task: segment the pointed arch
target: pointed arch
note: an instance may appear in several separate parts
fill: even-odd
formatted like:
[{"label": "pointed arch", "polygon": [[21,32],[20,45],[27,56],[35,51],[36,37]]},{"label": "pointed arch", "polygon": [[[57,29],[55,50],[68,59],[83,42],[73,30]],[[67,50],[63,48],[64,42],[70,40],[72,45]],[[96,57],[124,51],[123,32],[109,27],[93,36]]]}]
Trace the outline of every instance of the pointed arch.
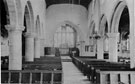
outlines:
[{"label": "pointed arch", "polygon": [[102,36],[104,36],[105,33],[108,33],[109,28],[108,30],[108,24],[107,17],[103,14],[100,20],[99,26],[100,24],[99,30],[99,34]]},{"label": "pointed arch", "polygon": [[90,24],[89,32],[89,36],[92,36],[95,32],[95,22],[93,20]]},{"label": "pointed arch", "polygon": [[28,32],[35,32],[34,21],[34,15],[31,3],[30,1],[27,1],[27,4],[25,6],[24,14],[23,14],[25,19],[23,19],[23,23],[26,18],[27,31]]},{"label": "pointed arch", "polygon": [[[118,32],[119,23],[121,14],[122,14],[122,12],[127,5],[126,1],[119,1],[114,10],[111,20],[111,25],[110,29],[111,27],[110,31],[113,32]],[[128,8],[128,7],[127,6],[127,8]]]},{"label": "pointed arch", "polygon": [[9,24],[14,25],[16,25],[17,20],[16,22],[17,18],[17,12],[15,4],[15,1],[11,0],[3,0],[5,4],[7,7],[6,8],[9,14],[9,17],[7,18],[11,18],[9,20]]},{"label": "pointed arch", "polygon": [[36,23],[35,28],[36,26],[35,31],[36,29],[35,33],[40,37],[41,36],[41,32],[40,21],[39,15],[37,15],[36,19]]}]

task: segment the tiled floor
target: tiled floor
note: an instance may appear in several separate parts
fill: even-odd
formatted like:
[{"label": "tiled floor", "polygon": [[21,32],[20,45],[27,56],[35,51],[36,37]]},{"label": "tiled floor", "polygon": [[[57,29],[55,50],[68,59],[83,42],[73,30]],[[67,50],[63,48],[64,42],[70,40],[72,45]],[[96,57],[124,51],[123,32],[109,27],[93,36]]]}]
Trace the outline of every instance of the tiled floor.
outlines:
[{"label": "tiled floor", "polygon": [[91,81],[88,81],[87,77],[82,74],[76,67],[72,62],[62,62],[63,69],[64,75],[64,84],[93,84],[91,83],[89,82]]}]

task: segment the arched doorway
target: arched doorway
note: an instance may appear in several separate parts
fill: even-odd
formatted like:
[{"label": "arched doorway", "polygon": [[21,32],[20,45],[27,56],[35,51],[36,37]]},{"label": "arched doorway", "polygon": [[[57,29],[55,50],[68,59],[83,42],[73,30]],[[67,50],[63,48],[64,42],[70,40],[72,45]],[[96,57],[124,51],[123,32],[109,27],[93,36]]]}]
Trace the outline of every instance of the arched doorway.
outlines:
[{"label": "arched doorway", "polygon": [[69,49],[74,48],[72,47],[76,47],[77,35],[77,33],[75,29],[72,25],[68,24],[64,23],[66,24],[61,25],[56,31],[54,35],[54,47],[59,48],[61,56],[62,55],[69,55]]}]

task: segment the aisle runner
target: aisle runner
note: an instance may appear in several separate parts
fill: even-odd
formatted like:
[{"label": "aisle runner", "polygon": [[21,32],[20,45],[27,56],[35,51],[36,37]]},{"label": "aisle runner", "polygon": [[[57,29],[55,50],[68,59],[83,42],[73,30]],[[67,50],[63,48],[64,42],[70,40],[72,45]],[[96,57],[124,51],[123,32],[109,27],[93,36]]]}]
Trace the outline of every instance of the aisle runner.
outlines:
[{"label": "aisle runner", "polygon": [[89,82],[91,81],[88,81],[87,77],[82,74],[76,67],[72,62],[62,62],[63,69],[64,75],[64,84],[93,84],[91,83]]}]

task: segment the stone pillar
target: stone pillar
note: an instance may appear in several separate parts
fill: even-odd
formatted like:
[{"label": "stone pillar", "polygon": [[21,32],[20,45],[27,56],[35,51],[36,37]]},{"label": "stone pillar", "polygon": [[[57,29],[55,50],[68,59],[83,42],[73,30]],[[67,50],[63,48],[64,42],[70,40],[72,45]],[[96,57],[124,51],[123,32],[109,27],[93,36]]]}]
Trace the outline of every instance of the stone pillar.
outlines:
[{"label": "stone pillar", "polygon": [[35,39],[34,46],[35,44],[34,53],[34,58],[40,58],[40,39],[41,38],[37,37]]},{"label": "stone pillar", "polygon": [[7,25],[5,26],[9,33],[9,70],[22,70],[22,32],[24,29],[24,27],[23,26],[13,25]]},{"label": "stone pillar", "polygon": [[103,49],[103,38],[101,38],[97,40],[97,59],[104,59],[104,57],[103,52],[104,54]]},{"label": "stone pillar", "polygon": [[[134,32],[130,32],[129,38],[130,44],[130,68],[135,68],[135,32],[133,33]],[[135,26],[130,28],[132,30],[130,31],[135,31]],[[135,22],[135,21],[134,20],[134,22]]]},{"label": "stone pillar", "polygon": [[130,29],[129,27],[130,31],[129,39],[130,41],[130,68],[135,68],[135,1],[133,0],[132,0],[127,3],[131,5],[128,6],[129,12],[130,16],[129,14],[130,22]]},{"label": "stone pillar", "polygon": [[113,62],[117,62],[118,60],[118,45],[119,33],[108,33],[109,39],[109,60]]},{"label": "stone pillar", "polygon": [[104,41],[104,45],[103,43],[104,49],[102,49],[106,52],[110,51],[109,50],[108,38],[105,38]]},{"label": "stone pillar", "polygon": [[84,47],[85,45],[85,41],[80,41],[80,56],[83,56],[84,55],[84,51],[85,47]]},{"label": "stone pillar", "polygon": [[25,61],[34,61],[34,34],[30,33],[25,33],[26,42],[25,40],[26,43],[24,44],[26,45],[25,48]]}]

